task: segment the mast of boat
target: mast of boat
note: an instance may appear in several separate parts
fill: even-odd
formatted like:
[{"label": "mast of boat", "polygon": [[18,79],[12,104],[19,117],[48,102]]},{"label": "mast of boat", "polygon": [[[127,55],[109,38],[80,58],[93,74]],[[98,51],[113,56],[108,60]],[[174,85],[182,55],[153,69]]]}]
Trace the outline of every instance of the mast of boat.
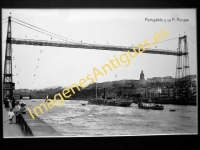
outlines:
[{"label": "mast of boat", "polygon": [[117,85],[117,74],[115,75],[116,77],[116,89],[115,98],[117,101],[117,90],[118,92],[117,88],[118,90]]},{"label": "mast of boat", "polygon": [[118,90],[117,81],[117,73],[116,75],[116,86]]},{"label": "mast of boat", "polygon": [[96,101],[97,99],[97,82],[96,84]]}]

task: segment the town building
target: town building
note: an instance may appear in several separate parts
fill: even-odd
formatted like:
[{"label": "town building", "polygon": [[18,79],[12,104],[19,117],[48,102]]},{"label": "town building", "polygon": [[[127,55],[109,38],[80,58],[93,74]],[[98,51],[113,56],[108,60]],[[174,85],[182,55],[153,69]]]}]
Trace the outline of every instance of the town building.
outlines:
[{"label": "town building", "polygon": [[153,77],[152,80],[152,82],[156,82],[154,83],[158,82],[162,82],[162,78],[160,77]]},{"label": "town building", "polygon": [[147,78],[146,82],[150,83],[154,82],[152,80],[152,78]]},{"label": "town building", "polygon": [[154,83],[158,82],[162,83],[160,82],[166,82],[171,83],[175,82],[175,78],[172,78],[171,76],[167,76],[165,77],[161,78],[163,77],[159,77],[147,78],[147,81],[146,82],[150,83]]},{"label": "town building", "polygon": [[163,77],[163,82],[171,82],[169,83],[174,82],[175,82],[175,79],[170,76],[165,76],[167,77]]}]

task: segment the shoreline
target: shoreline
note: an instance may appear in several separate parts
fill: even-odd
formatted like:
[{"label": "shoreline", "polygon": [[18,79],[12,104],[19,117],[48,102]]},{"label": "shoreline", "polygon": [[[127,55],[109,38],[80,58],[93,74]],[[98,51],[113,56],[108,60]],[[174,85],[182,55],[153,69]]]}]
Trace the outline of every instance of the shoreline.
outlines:
[{"label": "shoreline", "polygon": [[19,124],[15,124],[15,116],[13,119],[13,124],[9,124],[9,121],[5,121],[8,119],[8,112],[3,105],[3,138],[23,138],[24,136],[20,127]]},{"label": "shoreline", "polygon": [[[33,119],[29,113],[28,110],[26,114],[23,114],[23,117],[28,127],[29,127],[33,134],[33,137],[37,137],[54,136],[58,137],[58,136],[62,137],[63,135],[59,132],[56,130],[42,119],[40,117],[36,116],[33,114],[35,118]],[[26,108],[28,108],[32,109],[36,106],[40,104],[40,101],[37,102],[37,99],[35,102],[35,99],[27,100],[23,100],[23,99],[19,101],[26,103]]]},{"label": "shoreline", "polygon": [[[28,110],[26,114],[21,114],[20,117],[21,120],[19,124],[15,124],[15,116],[13,119],[13,124],[9,124],[8,121],[4,123],[3,130],[4,134],[4,138],[11,138],[15,137],[20,138],[26,138],[45,137],[62,137],[63,135],[59,132],[56,130],[42,119],[34,115],[35,119],[32,119],[32,118],[28,112]],[[38,105],[36,101],[22,100],[19,101],[24,102],[27,104],[27,101],[32,102],[36,102],[36,103],[34,104],[29,103],[27,106],[28,107],[35,107],[35,104]],[[5,121],[7,120],[7,116],[8,110],[7,112],[5,108],[3,108],[3,121]]]},{"label": "shoreline", "polygon": [[[196,106],[197,105],[196,101],[192,101],[178,100],[177,101],[173,100],[152,100],[156,102],[154,103],[161,104],[166,104],[177,105],[181,105]],[[63,99],[66,101],[74,100],[77,101],[88,101],[88,99]],[[133,99],[133,103],[137,104],[138,100],[139,99]],[[31,99],[23,99],[22,100],[26,101],[29,100],[33,100]],[[38,98],[39,99],[33,99],[36,100],[42,100]]]}]

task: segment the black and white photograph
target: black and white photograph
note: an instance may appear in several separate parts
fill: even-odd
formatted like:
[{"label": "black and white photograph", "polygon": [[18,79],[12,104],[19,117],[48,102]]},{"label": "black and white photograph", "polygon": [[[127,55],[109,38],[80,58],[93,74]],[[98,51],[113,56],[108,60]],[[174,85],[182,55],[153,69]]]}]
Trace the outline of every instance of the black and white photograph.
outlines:
[{"label": "black and white photograph", "polygon": [[3,138],[78,137],[96,137],[137,136],[180,135],[198,135],[198,129],[197,58],[197,8],[160,8],[156,9],[140,8],[115,9],[103,8],[94,8],[90,9],[84,8],[47,9],[39,8],[32,9],[10,8],[2,8],[2,76],[2,98]]}]

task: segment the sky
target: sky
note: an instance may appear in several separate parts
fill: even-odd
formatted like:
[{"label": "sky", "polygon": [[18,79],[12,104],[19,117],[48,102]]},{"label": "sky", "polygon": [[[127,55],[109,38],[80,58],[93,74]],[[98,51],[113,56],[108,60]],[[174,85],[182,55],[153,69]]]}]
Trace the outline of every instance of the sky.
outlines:
[{"label": "sky", "polygon": [[[140,43],[143,43],[145,39],[153,43],[153,37],[155,33],[159,32],[164,28],[169,35],[167,39],[175,39],[159,43],[151,48],[177,51],[179,33],[180,36],[187,35],[190,69],[190,74],[197,74],[197,48],[196,9],[2,9],[2,19],[11,16],[13,21],[20,22],[15,19],[17,19],[61,36],[77,41],[81,41],[86,43],[122,46],[135,46]],[[74,48],[24,45],[18,45],[12,44],[13,54],[13,81],[16,89],[39,89],[54,86],[60,86],[67,87],[74,83],[78,83],[81,78],[85,78],[89,74],[93,74],[93,67],[100,69],[104,64],[108,63],[110,59],[114,59],[114,54],[117,58],[125,52],[98,50],[94,50]],[[126,67],[124,63],[121,66],[104,76],[98,76],[97,82],[113,81],[127,79],[139,80],[142,69],[146,78],[161,77],[171,76],[175,79],[177,56],[150,54],[142,53],[135,58],[130,60],[130,65]],[[30,29],[16,23],[12,21],[12,38],[57,41],[61,41],[55,38]],[[2,23],[2,70],[4,67],[4,62],[6,45],[7,27],[7,18]],[[173,18],[188,19],[187,23],[178,21],[170,22],[160,22],[146,21],[145,18],[152,19],[169,19]]]}]

